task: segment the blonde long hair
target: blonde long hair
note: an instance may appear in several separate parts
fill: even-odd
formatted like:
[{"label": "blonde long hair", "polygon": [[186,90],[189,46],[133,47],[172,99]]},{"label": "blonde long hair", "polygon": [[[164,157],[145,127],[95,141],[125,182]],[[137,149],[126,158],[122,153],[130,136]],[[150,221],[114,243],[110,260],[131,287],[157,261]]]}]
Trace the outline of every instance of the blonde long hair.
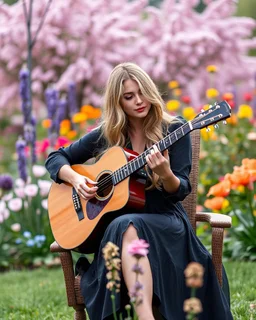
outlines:
[{"label": "blonde long hair", "polygon": [[[145,118],[143,124],[147,148],[148,148],[163,138],[163,124],[166,129],[169,123],[173,121],[175,118],[169,115],[165,110],[165,104],[156,86],[147,73],[136,64],[127,62],[117,65],[112,71],[108,79],[105,92],[103,108],[102,135],[106,138],[108,148],[116,145],[124,147],[127,142],[129,126],[128,119],[122,108],[120,101],[124,89],[123,85],[124,81],[130,79],[135,80],[138,84],[142,94],[152,105],[148,114]],[[153,186],[157,186],[157,181],[160,179],[154,174],[151,178]]]}]

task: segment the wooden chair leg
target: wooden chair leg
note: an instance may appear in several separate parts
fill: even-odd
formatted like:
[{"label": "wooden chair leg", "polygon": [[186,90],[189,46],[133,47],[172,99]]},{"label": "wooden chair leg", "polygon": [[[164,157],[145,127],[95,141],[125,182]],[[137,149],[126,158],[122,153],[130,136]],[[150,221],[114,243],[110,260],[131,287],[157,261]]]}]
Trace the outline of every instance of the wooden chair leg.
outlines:
[{"label": "wooden chair leg", "polygon": [[87,316],[86,318],[86,314],[83,306],[77,305],[78,306],[74,306],[75,312],[74,316],[74,320],[86,320]]},{"label": "wooden chair leg", "polygon": [[216,273],[218,280],[221,286],[222,286],[222,259],[223,243],[224,229],[222,228],[212,228],[212,258]]}]

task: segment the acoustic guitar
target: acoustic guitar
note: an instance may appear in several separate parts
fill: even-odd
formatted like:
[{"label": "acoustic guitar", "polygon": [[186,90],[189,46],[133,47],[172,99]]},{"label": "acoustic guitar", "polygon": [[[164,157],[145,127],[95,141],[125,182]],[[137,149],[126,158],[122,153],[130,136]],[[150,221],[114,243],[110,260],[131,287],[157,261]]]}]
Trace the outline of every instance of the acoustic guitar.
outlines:
[{"label": "acoustic guitar", "polygon": [[[106,151],[100,159],[95,164],[81,165],[72,165],[72,169],[80,174],[88,177],[93,180],[98,182],[98,188],[96,196],[92,199],[86,200],[79,196],[73,186],[67,183],[58,184],[53,182],[51,186],[48,198],[48,209],[51,228],[55,239],[62,248],[67,249],[73,249],[77,248],[83,244],[93,232],[99,222],[104,215],[113,213],[126,206],[141,210],[144,205],[144,184],[145,180],[134,174],[143,168],[146,163],[146,155],[150,153],[152,147],[149,148],[140,155],[117,146],[115,146]],[[168,148],[180,139],[195,129],[201,129],[213,124],[217,126],[217,122],[224,120],[232,115],[230,105],[225,101],[216,104],[207,110],[200,112],[194,119],[183,124],[177,129],[166,136],[156,144],[157,148],[162,152]]]}]

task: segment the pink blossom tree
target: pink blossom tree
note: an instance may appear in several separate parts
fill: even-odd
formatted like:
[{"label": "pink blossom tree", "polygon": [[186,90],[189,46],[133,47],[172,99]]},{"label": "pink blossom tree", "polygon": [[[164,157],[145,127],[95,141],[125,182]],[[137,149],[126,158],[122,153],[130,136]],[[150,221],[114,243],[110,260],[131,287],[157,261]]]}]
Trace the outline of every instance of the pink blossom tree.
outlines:
[{"label": "pink blossom tree", "polygon": [[178,80],[191,96],[194,103],[200,103],[204,97],[205,89],[210,85],[207,73],[204,68],[210,64],[216,64],[219,70],[218,77],[215,85],[220,91],[224,89],[229,90],[236,82],[244,81],[251,89],[254,84],[254,77],[256,73],[256,58],[247,56],[249,49],[256,47],[256,38],[250,39],[252,32],[256,25],[255,19],[234,16],[236,9],[236,3],[232,0],[226,0],[204,1],[207,6],[203,13],[200,14],[192,8],[198,4],[199,0],[183,0],[178,2],[171,0],[164,0],[160,10],[149,7],[145,10],[148,14],[148,18],[143,25],[143,38],[144,42],[140,41],[140,65],[146,69],[157,82],[165,84],[170,80]]},{"label": "pink blossom tree", "polygon": [[[206,9],[200,14],[193,9],[198,4],[198,0],[181,0],[177,3],[173,0],[164,0],[160,8],[147,6],[147,0],[94,0],[68,0],[53,2],[44,22],[44,26],[37,38],[33,51],[32,91],[35,101],[34,106],[43,101],[43,93],[49,83],[55,83],[56,90],[65,91],[72,80],[76,85],[79,103],[91,103],[98,107],[101,103],[101,95],[108,75],[113,66],[122,61],[135,61],[144,68],[163,89],[167,88],[167,81],[178,80],[186,91],[191,94],[194,103],[199,103],[202,99],[207,84],[205,66],[214,63],[219,67],[218,79],[216,84],[218,88],[229,87],[239,81],[246,81],[247,85],[252,86],[255,72],[255,57],[247,57],[248,50],[256,46],[256,40],[250,38],[256,22],[251,18],[235,17],[236,3],[232,0],[223,0],[205,1]],[[4,110],[7,106],[19,106],[15,99],[18,95],[18,72],[26,58],[26,37],[22,6],[20,2],[12,6],[2,5],[0,9],[0,17],[2,24],[0,31],[0,110]],[[35,34],[47,0],[35,2],[33,15],[32,36]]]}]

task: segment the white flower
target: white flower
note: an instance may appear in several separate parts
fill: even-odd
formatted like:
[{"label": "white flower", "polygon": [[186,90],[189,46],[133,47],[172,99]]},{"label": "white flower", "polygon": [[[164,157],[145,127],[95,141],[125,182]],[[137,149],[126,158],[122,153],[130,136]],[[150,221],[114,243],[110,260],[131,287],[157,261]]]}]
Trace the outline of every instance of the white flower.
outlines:
[{"label": "white flower", "polygon": [[49,200],[46,199],[42,200],[41,204],[43,208],[47,210],[48,208],[48,201]]},{"label": "white flower", "polygon": [[9,209],[15,212],[17,212],[21,210],[22,206],[22,200],[19,198],[15,198],[11,199],[8,203],[8,205]]},{"label": "white flower", "polygon": [[37,178],[41,177],[45,175],[47,171],[45,167],[40,165],[33,165],[32,170],[33,173],[36,178],[37,176]]},{"label": "white flower", "polygon": [[255,141],[256,139],[256,132],[249,132],[247,135],[247,139],[250,140]]},{"label": "white flower", "polygon": [[21,225],[18,223],[14,223],[16,224],[12,224],[11,227],[12,231],[17,232],[19,232],[21,229]]},{"label": "white flower", "polygon": [[17,197],[21,198],[25,198],[25,196],[24,187],[17,187],[19,188],[14,188],[14,191],[17,196]]},{"label": "white flower", "polygon": [[50,181],[46,180],[38,180],[38,185],[40,189],[40,195],[43,197],[47,196],[48,194],[52,183]]},{"label": "white flower", "polygon": [[0,200],[0,214],[4,212],[3,211],[6,209],[6,203],[4,201]]},{"label": "white flower", "polygon": [[32,197],[36,196],[38,192],[38,186],[35,184],[29,184],[25,186],[24,191],[27,196]]},{"label": "white flower", "polygon": [[15,185],[19,188],[20,188],[25,186],[25,182],[20,178],[19,178],[15,180]]},{"label": "white flower", "polygon": [[0,200],[0,223],[1,223],[9,217],[10,213],[9,211],[6,207],[6,203],[4,201]]}]

